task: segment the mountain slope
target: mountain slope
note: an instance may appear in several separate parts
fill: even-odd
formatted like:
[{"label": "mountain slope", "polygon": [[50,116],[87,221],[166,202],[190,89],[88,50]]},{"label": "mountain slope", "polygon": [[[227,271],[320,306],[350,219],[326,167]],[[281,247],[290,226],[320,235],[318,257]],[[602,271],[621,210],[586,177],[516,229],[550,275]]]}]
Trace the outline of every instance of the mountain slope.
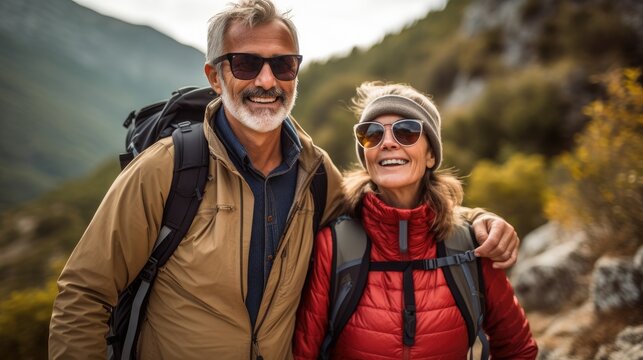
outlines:
[{"label": "mountain slope", "polygon": [[124,144],[124,129],[120,126],[126,115],[133,109],[168,96],[171,91],[185,85],[206,85],[205,79],[202,75],[203,54],[193,48],[182,45],[148,27],[132,25],[101,15],[67,0],[52,0],[45,2],[34,0],[5,0],[0,5],[0,65],[3,70],[0,74],[0,121],[4,130],[0,135],[0,166],[3,170],[0,180],[0,210],[8,206],[31,198],[67,179],[75,178],[93,168],[110,156],[115,157]]}]

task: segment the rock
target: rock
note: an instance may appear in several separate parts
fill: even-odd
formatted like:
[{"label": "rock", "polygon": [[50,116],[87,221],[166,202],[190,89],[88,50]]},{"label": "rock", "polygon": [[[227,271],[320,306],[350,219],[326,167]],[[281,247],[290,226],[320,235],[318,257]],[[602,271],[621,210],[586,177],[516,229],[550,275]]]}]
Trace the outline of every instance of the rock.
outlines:
[{"label": "rock", "polygon": [[575,242],[582,243],[587,241],[587,234],[583,231],[575,230],[568,230],[564,228],[556,222],[550,221],[533,230],[524,237],[521,241],[519,256],[521,260],[530,258],[540,254],[551,248],[566,242]]},{"label": "rock", "polygon": [[605,344],[600,347],[594,359],[597,360],[639,360],[643,359],[643,324],[635,327],[627,327],[618,334],[613,344]]},{"label": "rock", "polygon": [[639,272],[643,272],[643,246],[641,246],[636,253],[633,258],[633,265]]},{"label": "rock", "polygon": [[596,321],[592,304],[587,302],[581,306],[558,314],[543,333],[538,337],[539,355],[540,360],[550,360],[575,359],[572,355],[576,346],[576,340],[579,335],[587,332],[595,325]]},{"label": "rock", "polygon": [[585,282],[585,275],[591,271],[593,259],[587,243],[587,238],[581,233],[573,233],[573,235],[566,238],[565,242],[560,243],[560,239],[548,239],[542,240],[550,243],[545,250],[533,257],[519,260],[516,266],[512,269],[511,280],[516,294],[525,310],[543,310],[549,312],[555,311],[570,303],[580,302],[588,297],[588,288]]},{"label": "rock", "polygon": [[519,255],[521,259],[527,259],[536,256],[551,247],[556,240],[561,238],[560,234],[561,230],[560,226],[554,222],[548,222],[535,229],[526,235],[521,241]]},{"label": "rock", "polygon": [[534,53],[531,49],[532,45],[542,32],[544,21],[554,8],[551,1],[541,1],[540,5],[542,13],[526,22],[521,14],[527,1],[523,0],[508,1],[498,0],[475,1],[466,9],[462,25],[462,30],[465,35],[472,36],[491,29],[500,28],[502,32],[502,37],[504,48],[503,59],[506,66],[520,66],[534,59]]},{"label": "rock", "polygon": [[643,275],[640,266],[635,266],[635,262],[640,262],[639,255],[643,250],[639,249],[636,256],[637,260],[611,257],[602,257],[596,262],[592,276],[591,290],[594,306],[597,312],[604,313],[624,308],[631,308],[640,309],[643,304]]},{"label": "rock", "polygon": [[479,78],[474,78],[472,79],[462,74],[460,74],[456,77],[453,89],[444,103],[443,108],[448,109],[456,109],[465,105],[473,102],[483,94],[486,87],[486,82]]}]

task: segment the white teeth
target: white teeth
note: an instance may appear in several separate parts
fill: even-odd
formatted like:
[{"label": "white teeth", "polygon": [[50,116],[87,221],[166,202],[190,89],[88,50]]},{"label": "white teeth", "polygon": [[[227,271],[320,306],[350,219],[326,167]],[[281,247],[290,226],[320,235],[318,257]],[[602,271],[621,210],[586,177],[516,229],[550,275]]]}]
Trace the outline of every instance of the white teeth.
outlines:
[{"label": "white teeth", "polygon": [[403,165],[407,163],[408,161],[401,159],[388,159],[380,162],[380,165],[384,166],[391,165]]},{"label": "white teeth", "polygon": [[250,97],[250,99],[252,102],[261,103],[271,103],[276,101],[278,99],[275,97],[268,97],[270,98],[264,97]]}]

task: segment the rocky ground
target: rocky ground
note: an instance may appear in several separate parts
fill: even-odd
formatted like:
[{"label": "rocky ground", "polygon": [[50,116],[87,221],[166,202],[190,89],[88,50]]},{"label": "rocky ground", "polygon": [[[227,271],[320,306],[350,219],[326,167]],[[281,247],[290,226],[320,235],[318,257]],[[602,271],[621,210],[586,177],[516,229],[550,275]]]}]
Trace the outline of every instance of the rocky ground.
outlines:
[{"label": "rocky ground", "polygon": [[519,261],[511,271],[510,278],[520,301],[526,311],[540,348],[539,359],[573,360],[580,359],[613,360],[643,359],[643,242],[639,239],[632,239],[636,252],[618,251],[603,252],[604,247],[596,246],[596,238],[591,239],[584,232],[564,230],[555,223],[548,223],[524,238]]}]

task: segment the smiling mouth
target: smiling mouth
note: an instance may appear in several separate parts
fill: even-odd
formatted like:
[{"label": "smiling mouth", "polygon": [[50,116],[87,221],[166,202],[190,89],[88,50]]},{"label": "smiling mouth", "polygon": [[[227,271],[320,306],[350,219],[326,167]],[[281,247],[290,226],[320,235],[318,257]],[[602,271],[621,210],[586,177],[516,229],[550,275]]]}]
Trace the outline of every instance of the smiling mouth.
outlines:
[{"label": "smiling mouth", "polygon": [[247,97],[247,99],[251,102],[259,104],[271,104],[277,102],[277,100],[280,98],[276,97],[259,97],[253,96],[255,97]]},{"label": "smiling mouth", "polygon": [[403,159],[387,159],[379,162],[379,165],[384,166],[395,166],[404,165],[408,163],[408,161]]}]

